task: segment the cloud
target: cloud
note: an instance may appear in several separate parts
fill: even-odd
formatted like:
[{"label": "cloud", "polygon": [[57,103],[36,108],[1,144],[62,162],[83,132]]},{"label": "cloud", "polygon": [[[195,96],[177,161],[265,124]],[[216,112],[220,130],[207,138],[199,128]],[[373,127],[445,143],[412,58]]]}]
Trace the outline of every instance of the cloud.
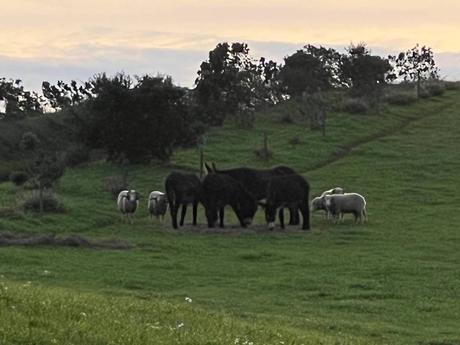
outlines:
[{"label": "cloud", "polygon": [[[103,72],[110,74],[122,71],[131,75],[154,74],[158,73],[172,76],[175,82],[183,86],[192,87],[201,62],[207,59],[209,51],[213,49],[218,42],[233,41],[227,37],[202,34],[175,34],[170,32],[150,31],[131,33],[105,27],[94,27],[94,28],[59,36],[48,44],[25,45],[21,55],[0,54],[3,77],[23,79],[26,89],[39,90],[44,80],[54,83],[58,80],[68,81],[73,80],[85,81],[97,74]],[[261,56],[281,62],[283,58],[301,48],[306,42],[284,42],[248,40],[251,53],[257,57]],[[460,78],[460,53],[437,53],[436,59],[443,75],[452,80]],[[370,45],[372,52],[384,56],[397,53],[398,49],[382,48],[386,46]],[[337,44],[327,45],[341,51],[350,44],[347,40]],[[308,43],[319,45],[321,41],[309,41]],[[91,37],[91,40],[84,41],[86,37]]]}]

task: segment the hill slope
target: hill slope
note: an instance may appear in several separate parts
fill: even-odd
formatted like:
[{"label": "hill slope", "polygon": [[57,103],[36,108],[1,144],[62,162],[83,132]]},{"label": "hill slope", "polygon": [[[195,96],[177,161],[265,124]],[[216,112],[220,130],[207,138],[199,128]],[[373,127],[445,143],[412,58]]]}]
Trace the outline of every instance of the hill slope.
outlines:
[{"label": "hill slope", "polygon": [[[295,228],[271,233],[264,230],[263,215],[258,213],[255,226],[245,232],[234,229],[213,234],[203,228],[174,232],[166,225],[148,222],[144,208],[133,226],[122,223],[103,187],[103,178],[117,172],[117,168],[104,163],[68,170],[58,190],[70,211],[64,214],[35,217],[7,209],[15,191],[10,184],[0,184],[2,212],[0,231],[40,233],[59,233],[78,232],[91,238],[116,237],[129,241],[135,248],[123,251],[38,247],[9,247],[0,249],[0,269],[4,283],[18,287],[16,282],[32,281],[31,297],[17,293],[10,298],[0,294],[0,310],[25,318],[34,301],[45,299],[55,306],[66,305],[64,296],[86,291],[79,303],[118,305],[129,318],[159,318],[149,308],[135,307],[142,296],[147,306],[165,300],[172,304],[162,310],[170,325],[177,316],[171,310],[182,310],[185,297],[192,297],[193,305],[189,323],[198,318],[204,327],[192,326],[196,337],[166,335],[160,339],[162,343],[206,343],[201,335],[216,329],[208,343],[234,343],[236,338],[259,329],[264,335],[246,337],[244,341],[257,343],[296,343],[459,344],[460,296],[460,233],[454,226],[460,219],[457,209],[460,201],[456,190],[460,182],[457,147],[460,142],[459,93],[449,92],[445,96],[419,102],[411,107],[393,107],[379,115],[331,114],[328,135],[325,139],[297,124],[278,124],[279,109],[260,116],[255,130],[241,130],[228,126],[210,133],[205,155],[223,167],[239,165],[262,166],[287,163],[308,177],[315,193],[336,185],[365,194],[369,205],[369,223],[359,227],[346,220],[344,224],[332,225],[316,215],[312,218],[313,231],[305,233]],[[131,173],[133,184],[146,195],[147,191],[160,188],[170,166],[133,166]],[[90,328],[77,324],[76,329],[89,335],[73,342],[90,344],[115,342],[117,334],[100,332],[102,327]],[[260,141],[262,131],[268,131],[274,158],[268,163],[255,159],[253,151]],[[178,152],[174,159],[176,164],[191,168],[197,165],[197,153],[194,149]],[[12,344],[20,326],[0,327],[0,340]],[[51,324],[40,324],[34,329],[53,330],[52,320],[58,320],[59,312],[50,310]],[[156,336],[147,334],[143,340],[133,338],[123,343],[154,343]],[[114,313],[101,307],[100,318],[115,318]],[[268,330],[274,326],[283,336],[281,340]],[[288,142],[297,135],[301,143],[293,146]],[[136,326],[126,320],[126,327],[136,333]],[[46,294],[43,287],[51,287],[56,296]],[[203,319],[192,314],[204,310]],[[221,312],[226,321],[217,317],[216,312]],[[23,343],[33,336],[24,334]],[[21,307],[12,312],[11,305]],[[236,324],[227,329],[227,322]]]}]

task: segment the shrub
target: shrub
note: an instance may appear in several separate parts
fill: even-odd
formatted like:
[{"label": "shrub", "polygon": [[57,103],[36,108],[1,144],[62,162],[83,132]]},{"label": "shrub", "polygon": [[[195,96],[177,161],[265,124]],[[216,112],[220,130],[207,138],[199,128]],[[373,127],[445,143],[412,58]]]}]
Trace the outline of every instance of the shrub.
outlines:
[{"label": "shrub", "polygon": [[110,176],[105,179],[105,190],[107,190],[111,194],[114,199],[117,199],[118,195],[121,191],[129,189],[128,188],[128,183],[127,176],[125,175],[112,175],[114,176]]},{"label": "shrub", "polygon": [[89,160],[90,151],[89,150],[86,146],[82,145],[74,145],[67,149],[67,151],[65,157],[65,164],[68,166],[75,166],[79,164],[83,163]]},{"label": "shrub", "polygon": [[364,100],[359,98],[350,98],[343,103],[343,110],[349,113],[358,114],[360,114],[365,113],[369,111],[369,107],[368,103]]},{"label": "shrub", "polygon": [[431,95],[427,88],[421,88],[420,90],[419,97],[423,99],[426,99],[430,97]]},{"label": "shrub", "polygon": [[294,123],[294,121],[291,115],[289,114],[283,114],[279,120],[280,123],[285,124],[290,124]]},{"label": "shrub", "polygon": [[[50,212],[57,213],[64,212],[65,209],[62,203],[52,191],[46,191],[43,195],[43,208],[44,212]],[[38,191],[33,191],[29,196],[25,197],[23,204],[23,208],[25,211],[40,212],[40,197]]]},{"label": "shrub", "polygon": [[397,93],[391,93],[385,96],[385,101],[389,103],[389,104],[398,105],[408,105],[413,103],[417,100],[416,96],[412,93],[406,92],[399,92]]},{"label": "shrub", "polygon": [[13,171],[23,169],[23,164],[19,161],[4,161],[0,160],[0,183],[2,182],[6,182],[10,180],[10,176]]},{"label": "shrub", "polygon": [[9,178],[10,181],[17,186],[21,186],[22,185],[28,180],[29,176],[23,171],[14,171],[10,173]]},{"label": "shrub", "polygon": [[460,83],[458,82],[445,81],[444,84],[446,90],[456,90],[460,89]]},{"label": "shrub", "polygon": [[427,85],[427,89],[428,93],[432,96],[438,96],[442,95],[445,91],[445,87],[444,87],[443,83],[437,82],[435,83],[431,83]]}]

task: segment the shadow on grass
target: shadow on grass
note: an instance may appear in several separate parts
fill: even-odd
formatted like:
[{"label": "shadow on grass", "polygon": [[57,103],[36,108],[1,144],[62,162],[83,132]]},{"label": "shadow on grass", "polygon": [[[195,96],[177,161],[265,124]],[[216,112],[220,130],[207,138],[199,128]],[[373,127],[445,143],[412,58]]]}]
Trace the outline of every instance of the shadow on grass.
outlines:
[{"label": "shadow on grass", "polygon": [[123,250],[129,249],[132,247],[127,242],[116,239],[110,239],[90,240],[78,235],[71,235],[64,237],[57,237],[54,235],[36,235],[14,234],[8,232],[0,233],[0,246],[41,246],[45,245],[54,246],[62,246],[86,248],[104,249]]}]

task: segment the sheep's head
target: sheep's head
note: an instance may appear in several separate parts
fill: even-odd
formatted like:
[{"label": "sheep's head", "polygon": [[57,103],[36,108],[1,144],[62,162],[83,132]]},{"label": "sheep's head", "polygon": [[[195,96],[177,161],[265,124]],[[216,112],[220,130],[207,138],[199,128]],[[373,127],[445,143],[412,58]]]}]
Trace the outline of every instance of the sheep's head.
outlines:
[{"label": "sheep's head", "polygon": [[129,190],[127,194],[127,198],[128,200],[133,202],[139,200],[140,195],[137,191],[133,190]]}]

